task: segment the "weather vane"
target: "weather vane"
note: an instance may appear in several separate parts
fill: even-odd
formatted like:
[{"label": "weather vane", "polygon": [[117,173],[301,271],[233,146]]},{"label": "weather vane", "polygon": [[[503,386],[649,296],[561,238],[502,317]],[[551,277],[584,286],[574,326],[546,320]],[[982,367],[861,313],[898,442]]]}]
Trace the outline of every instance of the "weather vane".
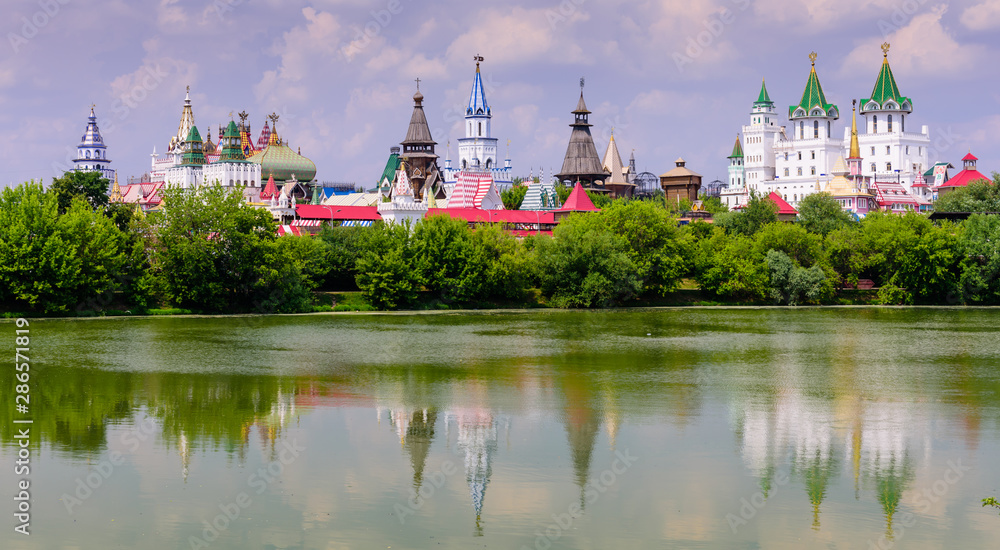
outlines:
[{"label": "weather vane", "polygon": [[581,77],[580,80],[580,84],[581,92],[582,94],[585,84],[585,77]]}]

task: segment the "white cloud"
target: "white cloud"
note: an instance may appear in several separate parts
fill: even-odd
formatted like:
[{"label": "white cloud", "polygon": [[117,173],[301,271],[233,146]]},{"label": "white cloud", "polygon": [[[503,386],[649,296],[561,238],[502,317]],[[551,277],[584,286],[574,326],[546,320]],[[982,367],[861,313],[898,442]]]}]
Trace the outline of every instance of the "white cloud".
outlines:
[{"label": "white cloud", "polygon": [[308,83],[314,77],[325,69],[330,70],[335,61],[340,59],[339,50],[340,40],[343,34],[341,26],[336,17],[329,13],[317,11],[310,7],[301,9],[307,24],[295,27],[284,33],[281,41],[272,48],[272,52],[280,56],[281,62],[278,68],[264,73],[260,81],[253,89],[258,99],[281,103],[288,101],[301,101],[310,98]]},{"label": "white cloud", "polygon": [[1000,27],[1000,0],[987,0],[982,3],[968,7],[963,12],[960,19],[963,24],[970,29],[976,31],[980,31],[994,29]]},{"label": "white cloud", "polygon": [[[944,73],[951,74],[974,70],[978,65],[977,61],[984,55],[985,49],[980,46],[968,44],[959,44],[943,26],[942,18],[948,8],[943,5],[932,7],[929,12],[917,15],[905,26],[888,35],[888,41],[891,45],[890,60],[893,71],[896,75],[919,76],[932,76]],[[881,37],[874,37],[862,42],[845,59],[840,74],[852,74],[860,67],[872,66],[882,61],[877,58],[880,53],[879,46],[885,39]],[[873,68],[872,75],[876,72],[878,68]]]},{"label": "white cloud", "polygon": [[543,59],[550,63],[591,63],[580,45],[575,42],[577,34],[563,28],[586,20],[585,14],[579,9],[557,23],[558,33],[549,22],[552,10],[515,7],[509,10],[485,9],[476,16],[477,23],[470,30],[459,36],[448,46],[446,55],[454,66],[464,66],[473,54],[480,53],[494,64],[522,64]]}]

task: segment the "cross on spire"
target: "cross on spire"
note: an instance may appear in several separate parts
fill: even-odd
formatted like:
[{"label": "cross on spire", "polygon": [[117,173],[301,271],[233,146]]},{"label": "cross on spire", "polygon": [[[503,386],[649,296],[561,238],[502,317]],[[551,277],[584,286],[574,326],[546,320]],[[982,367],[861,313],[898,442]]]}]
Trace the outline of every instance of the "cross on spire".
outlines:
[{"label": "cross on spire", "polygon": [[417,89],[418,92],[419,90],[419,85],[421,80],[418,76],[415,80]]}]

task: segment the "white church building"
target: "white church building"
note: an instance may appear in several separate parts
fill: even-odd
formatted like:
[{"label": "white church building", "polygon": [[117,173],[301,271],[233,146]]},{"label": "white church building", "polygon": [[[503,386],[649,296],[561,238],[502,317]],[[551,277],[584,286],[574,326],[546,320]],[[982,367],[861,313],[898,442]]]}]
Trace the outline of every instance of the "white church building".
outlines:
[{"label": "white church building", "polygon": [[[750,124],[742,126],[742,157],[736,157],[736,149],[729,159],[729,185],[721,194],[722,202],[731,208],[744,203],[751,190],[764,195],[776,192],[795,207],[805,196],[824,189],[835,176],[832,172],[837,159],[848,156],[851,138],[849,126],[839,129],[835,126],[840,117],[839,107],[827,101],[816,71],[817,54],[813,52],[810,56],[812,66],[800,102],[789,107],[786,124],[782,124],[764,83],[750,113]],[[906,124],[912,112],[912,100],[900,94],[887,59],[889,44],[883,44],[883,63],[870,97],[860,100],[861,113],[865,118],[865,132],[858,137],[863,158],[862,175],[877,181],[900,183],[909,193],[914,184],[923,183],[922,173],[930,166],[928,160],[930,141],[928,126],[922,126],[919,132],[906,132]]]}]

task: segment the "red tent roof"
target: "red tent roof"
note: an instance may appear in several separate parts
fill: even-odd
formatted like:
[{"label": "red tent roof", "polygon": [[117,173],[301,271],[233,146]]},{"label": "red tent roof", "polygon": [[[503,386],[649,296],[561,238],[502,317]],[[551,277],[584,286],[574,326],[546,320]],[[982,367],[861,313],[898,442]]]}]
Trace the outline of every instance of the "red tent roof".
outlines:
[{"label": "red tent roof", "polygon": [[966,156],[961,159],[964,161],[978,161],[978,158],[974,156],[970,151]]},{"label": "red tent roof", "polygon": [[775,203],[779,208],[778,215],[788,214],[797,214],[797,211],[789,204],[778,194],[772,191],[768,197],[771,201]]},{"label": "red tent roof", "polygon": [[991,182],[992,180],[975,169],[969,170],[967,169],[960,172],[943,184],[938,187],[940,188],[965,186],[974,181],[981,179]]},{"label": "red tent roof", "polygon": [[600,211],[595,207],[593,203],[582,186],[580,182],[577,182],[573,190],[561,208],[555,211],[558,212],[588,211]]},{"label": "red tent roof", "polygon": [[259,196],[261,200],[269,200],[276,197],[278,193],[273,177],[273,175],[270,175],[265,188],[261,191]]},{"label": "red tent roof", "polygon": [[307,219],[336,220],[366,220],[379,221],[382,219],[377,210],[377,206],[338,206],[316,205],[307,205],[303,204],[296,206],[296,213],[299,218]]}]

